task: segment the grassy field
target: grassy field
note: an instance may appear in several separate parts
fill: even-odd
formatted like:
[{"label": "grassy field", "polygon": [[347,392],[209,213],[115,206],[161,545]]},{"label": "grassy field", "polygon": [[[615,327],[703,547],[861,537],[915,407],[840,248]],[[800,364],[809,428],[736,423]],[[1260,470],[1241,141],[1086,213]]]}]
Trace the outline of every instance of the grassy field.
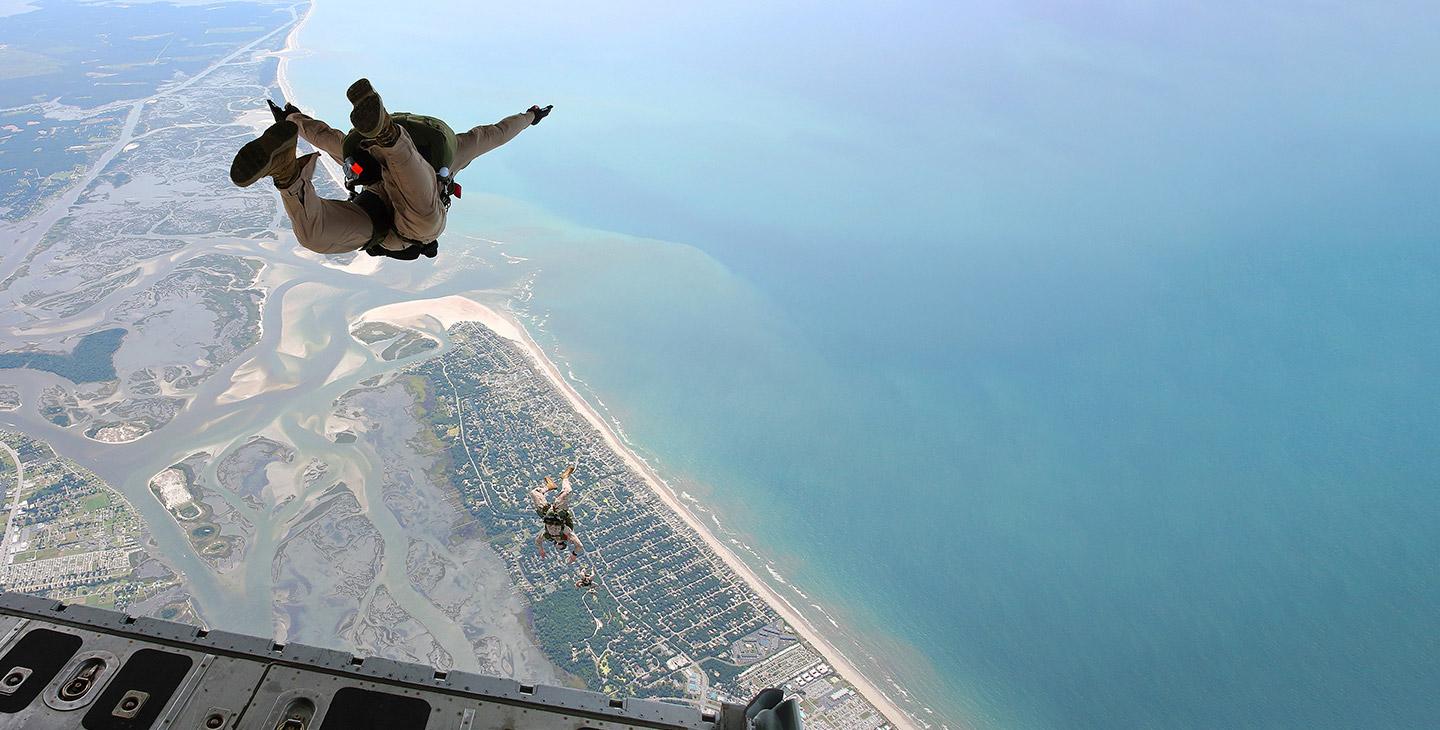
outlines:
[{"label": "grassy field", "polygon": [[57,72],[61,69],[61,65],[52,59],[43,55],[13,48],[0,47],[0,80],[14,79],[44,75]]}]

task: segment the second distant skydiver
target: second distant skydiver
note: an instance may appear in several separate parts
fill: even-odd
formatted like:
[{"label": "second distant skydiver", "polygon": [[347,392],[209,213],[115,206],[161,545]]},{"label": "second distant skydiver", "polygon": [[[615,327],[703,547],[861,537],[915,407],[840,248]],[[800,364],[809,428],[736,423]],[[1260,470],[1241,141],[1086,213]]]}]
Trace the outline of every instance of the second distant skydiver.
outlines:
[{"label": "second distant skydiver", "polygon": [[582,570],[575,583],[575,587],[584,589],[588,588],[593,590],[595,576],[593,570]]},{"label": "second distant skydiver", "polygon": [[[284,107],[268,102],[276,121],[259,138],[244,145],[232,161],[231,180],[245,188],[267,176],[273,179],[300,245],[321,254],[340,254],[363,249],[367,254],[411,260],[421,256],[434,257],[452,197],[460,198],[460,187],[453,178],[480,155],[501,146],[549,114],[551,107],[532,106],[528,110],[456,135],[444,121],[424,115],[388,112],[368,80],[361,78],[347,89],[353,128],[348,135],[304,114],[288,102]],[[311,181],[318,152],[297,158],[297,138],[302,138],[343,165],[350,201],[320,198]]]},{"label": "second distant skydiver", "polygon": [[[584,549],[583,544],[573,530],[574,520],[569,508],[569,500],[572,490],[569,478],[575,467],[570,465],[562,474],[559,488],[551,477],[545,477],[543,486],[538,486],[529,492],[537,514],[542,518],[543,526],[540,532],[536,535],[535,543],[543,560],[547,555],[544,543],[549,542],[562,550],[568,547],[572,552],[567,562],[573,563]],[[559,489],[559,493],[553,501],[547,501],[547,493]]]}]

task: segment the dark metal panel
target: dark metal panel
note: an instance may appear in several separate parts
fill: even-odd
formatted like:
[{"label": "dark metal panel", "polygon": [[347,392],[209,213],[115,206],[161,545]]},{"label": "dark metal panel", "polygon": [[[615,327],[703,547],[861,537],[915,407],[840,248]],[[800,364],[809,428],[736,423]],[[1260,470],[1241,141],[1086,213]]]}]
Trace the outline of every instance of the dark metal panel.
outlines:
[{"label": "dark metal panel", "polygon": [[240,713],[250,702],[269,666],[259,662],[226,657],[209,657],[207,666],[187,694],[179,700],[184,703],[166,715],[158,726],[159,730],[234,730]]},{"label": "dark metal panel", "polygon": [[192,657],[181,653],[145,648],[136,651],[130,655],[118,673],[86,713],[82,725],[87,730],[148,730],[159,718],[163,710],[196,663]]},{"label": "dark metal panel", "polygon": [[431,705],[423,698],[354,687],[344,687],[335,692],[331,698],[320,730],[426,730],[431,712]]},{"label": "dark metal panel", "polygon": [[22,612],[45,613],[54,611],[57,607],[65,605],[58,601],[24,594],[4,592],[0,594],[0,609],[5,609]]},{"label": "dark metal panel", "polygon": [[82,637],[45,628],[33,628],[22,636],[13,647],[0,658],[0,713],[14,714],[26,710],[83,644]]},{"label": "dark metal panel", "polygon": [[122,626],[126,618],[123,614],[83,605],[66,606],[62,612],[67,619],[84,622],[93,626],[109,628],[118,628]]},{"label": "dark metal panel", "polygon": [[[224,730],[257,730],[294,700],[318,729],[336,692],[349,687],[423,700],[431,710],[426,730],[573,730],[577,728],[707,730],[717,727],[716,718],[687,707],[651,701],[612,699],[597,693],[460,672],[438,672],[431,667],[379,658],[358,658],[342,652],[299,644],[283,645],[268,639],[150,619],[132,619],[113,612],[66,606],[53,601],[0,593],[0,629],[21,637],[37,628],[75,635],[83,641],[82,652],[137,656],[172,655],[194,664],[160,697],[125,676],[107,675],[95,684],[101,696],[84,708],[73,710],[36,701],[13,717],[0,713],[0,730],[74,730],[82,711],[91,730],[141,730],[140,710],[162,712],[150,727],[156,730],[207,729],[212,718]],[[121,711],[127,692],[147,692],[131,718]],[[164,673],[149,672],[145,677],[158,681]]]},{"label": "dark metal panel", "polygon": [[463,671],[452,671],[447,674],[445,681],[447,686],[467,692],[499,697],[520,698],[520,683],[514,680],[477,674]]}]

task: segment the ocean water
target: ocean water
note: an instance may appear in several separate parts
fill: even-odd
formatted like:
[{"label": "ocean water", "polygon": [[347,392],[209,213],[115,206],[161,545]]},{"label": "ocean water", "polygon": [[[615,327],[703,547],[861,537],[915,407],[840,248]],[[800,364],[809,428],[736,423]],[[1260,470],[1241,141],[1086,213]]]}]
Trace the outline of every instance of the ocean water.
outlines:
[{"label": "ocean water", "polygon": [[552,102],[552,118],[470,168],[451,228],[506,241],[540,268],[526,309],[548,350],[573,372],[648,458],[827,613],[810,614],[865,666],[893,678],[952,727],[1424,727],[1440,713],[1440,494],[1435,475],[1440,455],[1440,203],[1440,10],[1430,3],[1170,4],[1031,2],[1016,4],[804,2],[693,7],[626,1],[577,10],[569,3],[538,2],[396,18],[383,3],[322,3],[299,39],[309,54],[290,65],[300,104],[343,122],[345,84],[366,74],[394,107],[440,114],[458,128]]}]

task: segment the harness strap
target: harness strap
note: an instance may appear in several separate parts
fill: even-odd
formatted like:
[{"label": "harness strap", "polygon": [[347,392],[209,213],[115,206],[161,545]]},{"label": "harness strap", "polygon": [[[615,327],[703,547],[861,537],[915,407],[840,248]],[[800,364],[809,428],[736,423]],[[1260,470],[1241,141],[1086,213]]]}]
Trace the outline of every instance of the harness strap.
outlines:
[{"label": "harness strap", "polygon": [[368,253],[371,248],[378,247],[387,235],[393,224],[393,214],[386,204],[379,195],[367,189],[353,196],[352,201],[361,207],[372,223],[372,234],[365,247]]},{"label": "harness strap", "polygon": [[438,253],[438,241],[420,242],[395,234],[410,245],[406,249],[394,250],[385,248],[382,243],[393,228],[393,213],[384,201],[378,194],[366,189],[355,195],[352,200],[364,210],[372,224],[372,235],[363,248],[369,256],[383,256],[403,260],[414,260],[422,255],[433,259]]}]

